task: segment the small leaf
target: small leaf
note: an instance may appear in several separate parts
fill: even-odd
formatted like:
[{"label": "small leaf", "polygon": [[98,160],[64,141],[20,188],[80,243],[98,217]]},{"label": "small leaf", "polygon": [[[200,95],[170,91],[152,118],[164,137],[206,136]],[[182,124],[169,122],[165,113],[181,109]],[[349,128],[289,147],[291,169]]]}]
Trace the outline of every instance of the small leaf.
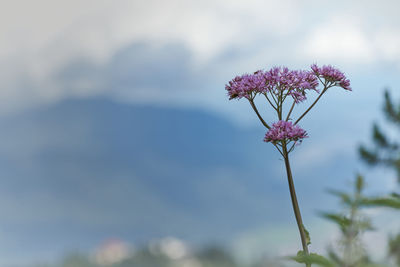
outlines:
[{"label": "small leaf", "polygon": [[322,256],[315,253],[311,253],[308,255],[305,254],[304,251],[299,251],[296,256],[289,257],[289,259],[293,260],[299,263],[310,264],[314,264],[325,267],[333,267],[336,265],[335,264],[326,258]]},{"label": "small leaf", "polygon": [[342,230],[343,230],[351,224],[351,221],[347,218],[344,216],[339,214],[329,213],[320,213],[320,215],[324,218],[329,220],[339,225]]},{"label": "small leaf", "polygon": [[388,90],[385,90],[385,97],[384,112],[389,121],[390,121],[396,124],[400,122],[400,108],[396,108],[393,104],[391,97]]},{"label": "small leaf", "polygon": [[390,194],[391,197],[400,199],[400,194],[399,194],[395,192],[394,192]]},{"label": "small leaf", "polygon": [[383,148],[389,147],[389,143],[377,124],[374,124],[373,127],[373,141],[380,147],[385,147]]},{"label": "small leaf", "polygon": [[357,227],[361,230],[375,230],[371,223],[369,219],[365,219],[361,220],[361,219],[357,222],[356,223]]},{"label": "small leaf", "polygon": [[335,254],[337,253],[331,249],[328,252],[329,258],[337,264],[337,265],[342,266],[344,265],[343,261],[340,259],[339,255]]},{"label": "small leaf", "polygon": [[387,207],[391,208],[400,209],[400,198],[396,197],[393,197],[389,196],[390,197],[386,197],[368,198],[364,198],[361,203],[366,206],[374,206]]},{"label": "small leaf", "polygon": [[358,193],[361,193],[362,189],[363,190],[365,182],[364,184],[364,180],[362,176],[361,175],[357,175],[356,182],[356,189]]},{"label": "small leaf", "polygon": [[372,151],[367,148],[363,146],[360,146],[358,150],[362,160],[363,160],[369,164],[372,165],[378,164],[379,160],[378,156],[376,152]]},{"label": "small leaf", "polygon": [[350,205],[352,204],[352,200],[350,196],[348,194],[335,190],[328,190],[327,192],[333,195],[337,196],[341,199],[344,204]]},{"label": "small leaf", "polygon": [[308,231],[305,227],[303,223],[302,227],[305,233],[306,237],[306,244],[309,245],[311,244],[311,240],[310,235]]}]

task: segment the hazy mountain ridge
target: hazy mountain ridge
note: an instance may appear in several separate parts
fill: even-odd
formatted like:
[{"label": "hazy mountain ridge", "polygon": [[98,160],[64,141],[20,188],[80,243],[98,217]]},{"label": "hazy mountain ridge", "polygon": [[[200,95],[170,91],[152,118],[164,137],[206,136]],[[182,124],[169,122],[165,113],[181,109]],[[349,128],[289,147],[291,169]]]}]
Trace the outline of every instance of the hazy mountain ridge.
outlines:
[{"label": "hazy mountain ridge", "polygon": [[[3,174],[0,192],[0,209],[3,228],[8,229],[5,238],[12,239],[14,234],[25,237],[18,241],[29,247],[39,240],[43,244],[37,248],[47,253],[74,248],[78,243],[81,248],[89,248],[112,235],[133,242],[144,242],[150,239],[171,235],[193,242],[224,242],[249,229],[292,220],[286,182],[281,175],[282,168],[278,153],[261,141],[264,134],[262,127],[254,129],[240,129],[227,121],[212,114],[194,110],[128,105],[101,98],[91,99],[72,99],[0,120],[0,125],[3,130],[0,134],[0,165]],[[300,189],[300,198],[311,199],[301,191],[305,184],[301,179],[296,182]],[[3,252],[12,255],[20,244],[7,248]],[[313,186],[309,189],[313,195],[324,193]],[[318,179],[319,169],[309,179]],[[40,255],[38,250],[31,255]]]}]

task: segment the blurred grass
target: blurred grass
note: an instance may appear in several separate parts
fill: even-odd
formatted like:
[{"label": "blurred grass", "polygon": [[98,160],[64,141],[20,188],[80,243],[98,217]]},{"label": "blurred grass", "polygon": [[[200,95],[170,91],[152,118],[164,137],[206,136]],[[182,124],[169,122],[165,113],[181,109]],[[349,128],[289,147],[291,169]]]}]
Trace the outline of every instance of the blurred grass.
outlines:
[{"label": "blurred grass", "polygon": [[[87,255],[83,253],[71,253],[58,262],[32,265],[32,267],[116,267],[259,267],[263,266],[274,267],[284,266],[275,261],[267,259],[261,259],[253,263],[248,264],[240,263],[236,260],[233,255],[220,247],[213,246],[204,248],[196,252],[174,259],[162,253],[157,252],[147,247],[139,249],[129,254],[129,256],[114,262],[103,263],[98,261],[94,255]],[[112,254],[108,255],[112,258]]]}]

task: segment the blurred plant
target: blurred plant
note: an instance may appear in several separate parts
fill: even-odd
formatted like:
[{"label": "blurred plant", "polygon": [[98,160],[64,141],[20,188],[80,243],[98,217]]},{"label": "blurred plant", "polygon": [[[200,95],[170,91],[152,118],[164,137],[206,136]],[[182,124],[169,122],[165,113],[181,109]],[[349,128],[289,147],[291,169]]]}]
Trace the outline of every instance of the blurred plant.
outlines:
[{"label": "blurred plant", "polygon": [[214,247],[210,247],[206,248],[198,253],[196,257],[201,264],[202,267],[212,267],[216,266],[221,267],[233,267],[237,266],[237,265],[231,255],[219,247],[218,247],[212,246]]},{"label": "blurred plant", "polygon": [[341,231],[341,237],[340,244],[342,256],[340,256],[331,249],[329,252],[330,257],[337,265],[345,267],[353,267],[364,266],[370,263],[360,238],[362,233],[369,230],[373,230],[369,218],[365,217],[361,212],[360,209],[363,205],[365,197],[361,195],[365,184],[362,176],[357,175],[353,195],[338,191],[329,191],[334,195],[338,196],[341,200],[341,204],[345,206],[345,212],[341,214],[339,213],[322,213],[321,215],[325,218],[337,224]]},{"label": "blurred plant", "polygon": [[[359,146],[359,153],[362,159],[368,164],[374,166],[382,165],[393,169],[396,171],[399,184],[400,184],[400,146],[398,142],[394,141],[390,141],[386,134],[381,129],[375,122],[373,125],[372,134],[373,148],[368,148],[364,145]],[[400,128],[400,102],[396,104],[393,103],[391,96],[388,90],[385,90],[384,95],[384,102],[383,111],[388,122]],[[381,207],[387,207],[396,209],[400,209],[400,194],[394,192],[386,196],[370,198],[365,200],[365,205]],[[389,241],[389,255],[393,257],[400,267],[400,233],[396,237],[392,237]]]},{"label": "blurred plant", "polygon": [[[289,153],[292,152],[297,144],[301,143],[304,138],[308,137],[307,132],[297,125],[327,91],[331,87],[340,87],[351,92],[350,82],[341,71],[330,66],[319,67],[313,63],[311,71],[297,70],[290,70],[287,68],[275,67],[268,71],[259,70],[251,74],[246,74],[236,77],[227,84],[224,88],[228,91],[229,99],[237,99],[246,98],[261,122],[268,129],[263,141],[272,143],[284,159],[292,204],[299,231],[304,255],[309,255],[308,245],[311,243],[309,233],[305,228],[302,219],[296,195],[289,159]],[[270,124],[265,121],[259,112],[254,101],[257,96],[264,96],[267,101],[275,112],[276,116],[276,122]],[[295,107],[302,102],[307,99],[307,93],[311,90],[320,94],[305,111],[296,119],[292,119],[292,113]],[[285,101],[290,101],[291,98],[292,102],[289,106],[285,105]],[[322,84],[322,90],[317,89],[320,83]],[[284,110],[286,107],[289,109],[285,114]],[[305,266],[311,266],[308,262]]]},{"label": "blurred plant", "polygon": [[[364,145],[359,146],[359,152],[361,159],[370,165],[382,165],[387,166],[394,169],[397,173],[399,184],[400,182],[400,146],[398,142],[394,141],[390,141],[386,134],[382,132],[381,128],[379,127],[377,123],[373,124],[372,134],[373,148],[368,148]],[[384,101],[383,111],[387,121],[396,126],[400,128],[400,102],[395,105],[392,100],[389,91],[385,89],[384,96],[385,100]]]},{"label": "blurred plant", "polygon": [[80,266],[91,267],[95,267],[96,265],[90,261],[90,259],[85,255],[81,253],[73,253],[66,257],[62,263],[61,267],[73,267]]},{"label": "blurred plant", "polygon": [[[355,178],[354,190],[351,194],[342,191],[330,190],[329,192],[339,198],[341,203],[345,208],[343,212],[339,213],[321,213],[322,217],[334,223],[339,227],[341,235],[336,250],[331,246],[328,250],[328,257],[325,258],[318,255],[305,255],[300,253],[296,256],[291,258],[301,263],[306,262],[326,267],[373,267],[384,266],[372,262],[365,249],[361,238],[363,233],[370,230],[373,230],[370,219],[363,214],[361,210],[369,199],[363,195],[363,191],[365,184],[363,177],[359,175]],[[395,249],[399,249],[397,246]]]},{"label": "blurred plant", "polygon": [[360,210],[364,205],[364,201],[366,198],[362,194],[365,184],[363,177],[358,174],[354,186],[354,190],[351,195],[344,192],[331,190],[330,193],[340,198],[341,204],[345,206],[345,210],[344,213],[320,213],[323,217],[337,224],[341,231],[340,249],[340,254],[336,253],[333,249],[329,249],[329,257],[337,266],[352,267],[366,266],[371,263],[361,241],[361,235],[366,231],[373,229],[369,218],[362,214]]},{"label": "blurred plant", "polygon": [[102,263],[96,262],[96,260],[86,255],[73,253],[64,258],[61,262],[53,264],[41,265],[37,265],[34,267],[228,267],[245,266],[237,264],[232,255],[221,248],[216,246],[211,247],[206,247],[186,257],[178,259],[174,259],[146,247],[144,247],[133,253],[127,258],[121,261],[110,263]]},{"label": "blurred plant", "polygon": [[397,236],[390,238],[389,243],[389,256],[393,257],[397,263],[398,266],[400,266],[400,234],[397,234]]}]

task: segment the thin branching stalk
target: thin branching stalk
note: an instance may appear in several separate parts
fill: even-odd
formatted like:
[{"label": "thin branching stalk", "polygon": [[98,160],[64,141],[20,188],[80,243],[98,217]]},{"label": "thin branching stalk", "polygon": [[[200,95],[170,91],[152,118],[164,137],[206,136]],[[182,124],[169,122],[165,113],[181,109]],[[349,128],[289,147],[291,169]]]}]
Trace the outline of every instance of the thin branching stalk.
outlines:
[{"label": "thin branching stalk", "polygon": [[326,85],[321,93],[318,97],[306,111],[298,118],[294,124],[295,125],[312,109],[322,96],[327,90],[329,87],[330,86],[326,87]]},{"label": "thin branching stalk", "polygon": [[287,115],[286,120],[287,122],[290,118],[290,116],[293,110],[296,103],[296,101],[294,100],[292,105]]},{"label": "thin branching stalk", "polygon": [[282,120],[283,106],[283,92],[282,89],[279,97],[279,115],[278,113],[279,120]]},{"label": "thin branching stalk", "polygon": [[[302,218],[300,210],[298,203],[294,185],[292,173],[289,160],[289,154],[287,150],[287,144],[283,142],[282,146],[283,150],[283,155],[285,163],[288,181],[290,194],[293,208],[300,235],[302,244],[303,250],[306,255],[309,255],[308,247],[307,242],[307,236],[305,232],[304,225],[302,221]],[[307,267],[311,266],[310,264],[306,264]]]},{"label": "thin branching stalk", "polygon": [[267,95],[267,93],[265,93],[263,94],[271,106],[276,110],[277,110],[277,106],[276,108],[274,104],[273,106],[273,104],[270,100]]},{"label": "thin branching stalk", "polygon": [[277,106],[278,104],[278,103],[273,92],[271,90],[270,93],[272,97],[272,98],[274,101]]},{"label": "thin branching stalk", "polygon": [[253,109],[257,115],[259,119],[262,123],[267,129],[270,129],[270,127],[264,120],[258,111],[257,107],[256,107],[253,99],[249,99],[249,101]]}]

